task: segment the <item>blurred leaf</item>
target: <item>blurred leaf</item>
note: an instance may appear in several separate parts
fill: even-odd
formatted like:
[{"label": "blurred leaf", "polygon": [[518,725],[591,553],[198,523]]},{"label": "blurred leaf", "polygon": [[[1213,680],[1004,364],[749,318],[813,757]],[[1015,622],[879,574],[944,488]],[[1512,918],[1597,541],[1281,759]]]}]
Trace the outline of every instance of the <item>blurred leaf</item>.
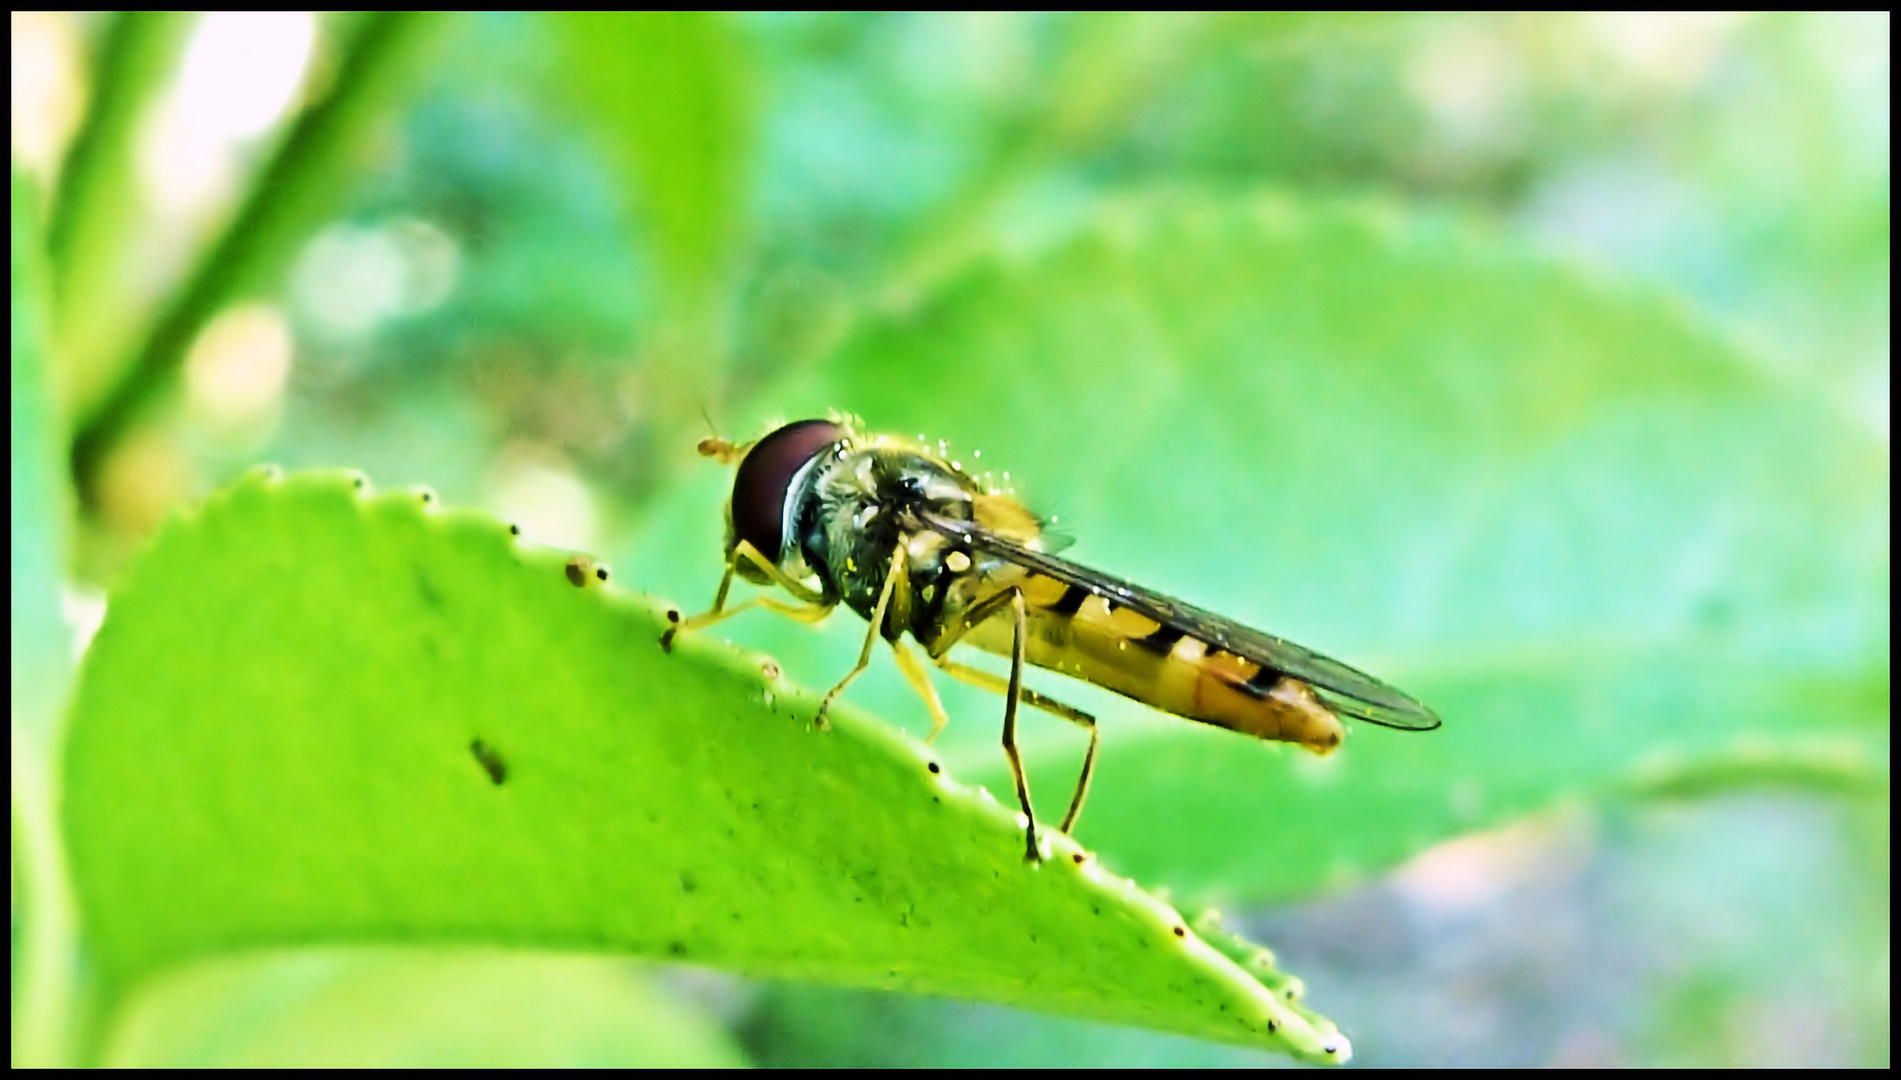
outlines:
[{"label": "blurred leaf", "polygon": [[499,523],[479,514],[437,514],[412,492],[361,500],[344,477],[308,473],[280,483],[259,471],[165,531],[120,592],[88,654],[68,747],[65,822],[94,971],[108,1008],[142,981],[186,960],[284,944],[455,941],[652,955],[768,975],[978,998],[1272,1047],[1317,1061],[1346,1056],[1331,1024],[1282,996],[1284,976],[1239,968],[1167,908],[1058,841],[1051,863],[1025,866],[1015,818],[987,795],[933,775],[931,754],[884,725],[847,710],[828,735],[810,727],[817,696],[780,683],[766,661],[692,634],[662,653],[663,609],[598,587],[590,562],[516,546]]},{"label": "blurred leaf", "polygon": [[[1671,310],[1456,226],[1373,207],[1184,198],[1105,209],[1091,230],[1046,252],[990,260],[919,303],[871,321],[817,379],[759,404],[756,414],[794,417],[842,407],[879,429],[946,437],[968,466],[1011,470],[1009,483],[1081,541],[1066,554],[1339,656],[1414,692],[1447,718],[1443,731],[1415,736],[1362,727],[1327,761],[1162,717],[1120,699],[1043,675],[1048,692],[1106,716],[1099,773],[1078,836],[1119,870],[1212,898],[1302,895],[1386,867],[1430,844],[1576,796],[1599,797],[1711,768],[1779,761],[1798,783],[1847,775],[1846,790],[1887,789],[1887,473],[1885,449],[1799,390],[1771,384],[1745,359]],[[705,475],[662,506],[638,555],[642,584],[710,596],[717,551],[719,484]],[[1002,783],[994,698],[947,695],[955,722],[940,743],[963,770]],[[761,621],[734,625],[733,637],[772,647],[795,677],[824,682],[838,670],[836,641]],[[1081,739],[1053,722],[1031,731],[1025,752],[1043,790],[1061,789],[1081,752]],[[854,697],[908,723],[923,712],[901,689],[853,688]]]},{"label": "blurred leaf", "polygon": [[266,287],[288,262],[297,246],[341,199],[376,122],[386,117],[440,17],[426,12],[365,12],[341,53],[330,91],[301,114],[270,161],[255,178],[249,196],[161,311],[124,378],[99,401],[78,415],[73,448],[74,473],[83,495],[103,457],[149,402],[169,385],[197,331],[225,305],[255,289]]},{"label": "blurred leaf", "polygon": [[905,297],[925,289],[971,257],[994,232],[992,219],[1001,203],[1057,163],[1073,161],[1124,130],[1140,107],[1208,48],[1242,27],[1231,14],[1176,11],[1160,12],[1072,12],[1061,25],[1066,32],[1052,34],[1057,52],[1019,116],[1010,117],[1004,134],[909,242],[897,265],[889,268],[881,285],[888,292]]},{"label": "blurred leaf", "polygon": [[751,94],[752,65],[729,16],[722,13],[690,12],[571,12],[552,16],[567,61],[560,71],[621,175],[634,188],[642,237],[658,271],[657,323],[647,335],[634,379],[619,389],[623,398],[637,402],[652,442],[640,456],[649,474],[662,474],[684,459],[682,433],[697,424],[697,413],[723,394],[728,347],[723,339],[728,287],[747,208],[754,135]]},{"label": "blurred leaf", "polygon": [[65,577],[68,496],[61,459],[62,442],[47,374],[47,271],[37,201],[31,180],[16,168],[11,175],[11,312],[10,485],[11,527],[10,688],[11,692],[10,765],[13,825],[11,913],[13,918],[11,1059],[15,1065],[44,1066],[64,1064],[72,982],[73,926],[55,815],[57,797],[49,775],[49,761],[72,684],[71,637],[62,615],[60,589]]},{"label": "blurred leaf", "polygon": [[1257,1050],[1107,1024],[999,1008],[991,1005],[781,983],[767,988],[739,1033],[762,1066],[770,1068],[1259,1068],[1285,1064],[1285,1059]]},{"label": "blurred leaf", "polygon": [[553,16],[566,61],[560,73],[622,173],[636,186],[646,228],[673,301],[696,313],[718,287],[730,264],[743,220],[753,131],[749,85],[751,70],[728,15],[709,12],[569,12]]},{"label": "blurred leaf", "polygon": [[142,269],[128,254],[127,237],[134,233],[143,204],[138,191],[136,155],[141,122],[146,120],[156,90],[172,74],[191,15],[177,12],[128,11],[102,14],[105,24],[91,66],[91,94],[84,123],[63,163],[47,241],[56,281],[54,319],[60,357],[58,390],[70,411],[84,411],[93,404],[124,357],[117,355],[150,311],[132,300],[131,283]]},{"label": "blurred leaf", "polygon": [[530,953],[407,949],[345,949],[274,953],[201,963],[159,980],[136,1000],[114,1036],[106,1060],[116,1066],[215,1068],[740,1067],[747,1061],[716,1021],[662,995],[627,961]]}]

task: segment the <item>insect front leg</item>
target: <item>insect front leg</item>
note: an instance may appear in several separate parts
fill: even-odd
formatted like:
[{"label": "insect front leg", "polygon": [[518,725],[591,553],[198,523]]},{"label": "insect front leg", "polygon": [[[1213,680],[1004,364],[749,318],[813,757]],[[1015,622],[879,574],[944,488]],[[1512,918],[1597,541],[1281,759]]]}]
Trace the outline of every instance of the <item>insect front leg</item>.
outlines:
[{"label": "insect front leg", "polygon": [[[664,633],[661,639],[662,648],[670,652],[673,639],[682,629],[699,629],[715,624],[753,607],[763,607],[803,622],[814,624],[826,617],[837,604],[793,579],[758,552],[750,542],[740,541],[726,567],[712,607],[706,612],[677,622]],[[738,564],[743,559],[762,569],[772,581],[798,596],[805,603],[795,605],[761,594],[728,609],[726,603]]]},{"label": "insect front leg", "polygon": [[733,558],[735,565],[741,560],[749,562],[767,576],[770,580],[808,605],[821,606],[827,610],[836,605],[836,600],[814,590],[790,576],[773,561],[760,552],[750,541],[742,540],[735,547]]},{"label": "insect front leg", "polygon": [[869,620],[868,631],[857,663],[825,696],[815,717],[815,726],[823,730],[830,727],[826,715],[833,700],[868,667],[875,643],[880,635],[886,613],[894,593],[906,575],[906,554],[904,546],[899,544],[893,553],[892,562]]},{"label": "insect front leg", "polygon": [[[1020,692],[1024,703],[1075,723],[1089,730],[1090,741],[1072,801],[1061,826],[1061,832],[1070,833],[1079,815],[1093,776],[1099,739],[1097,721],[1092,715],[1025,687]],[[935,661],[942,670],[961,681],[1000,694],[1008,694],[1008,683],[1004,678],[983,670],[940,657]]]}]

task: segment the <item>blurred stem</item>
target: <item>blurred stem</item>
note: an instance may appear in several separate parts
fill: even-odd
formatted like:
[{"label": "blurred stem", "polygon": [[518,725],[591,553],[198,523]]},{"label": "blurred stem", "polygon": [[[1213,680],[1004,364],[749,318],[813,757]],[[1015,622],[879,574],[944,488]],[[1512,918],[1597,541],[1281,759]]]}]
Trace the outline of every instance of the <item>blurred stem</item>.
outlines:
[{"label": "blurred stem", "polygon": [[73,909],[56,813],[56,773],[61,724],[74,675],[68,634],[60,613],[59,592],[64,567],[67,511],[56,414],[47,377],[47,268],[38,205],[31,182],[17,168],[11,176],[11,476],[13,589],[11,607],[11,770],[15,948],[11,1054],[13,1065],[50,1066],[70,1063],[76,949]]},{"label": "blurred stem", "polygon": [[91,66],[92,94],[83,123],[64,160],[47,236],[55,287],[54,338],[61,363],[54,368],[62,400],[71,408],[112,344],[113,330],[125,327],[124,315],[111,313],[127,235],[138,208],[134,162],[138,131],[154,89],[172,70],[190,18],[177,12],[127,11],[108,16]]},{"label": "blurred stem", "polygon": [[372,122],[381,116],[441,16],[427,12],[363,12],[359,27],[343,50],[329,94],[305,111],[253,183],[247,199],[157,317],[139,353],[122,379],[96,406],[76,418],[71,467],[83,503],[94,504],[94,483],[103,462],[155,398],[170,386],[190,344],[204,324],[232,299],[260,286],[285,266],[296,246],[338,202]]}]

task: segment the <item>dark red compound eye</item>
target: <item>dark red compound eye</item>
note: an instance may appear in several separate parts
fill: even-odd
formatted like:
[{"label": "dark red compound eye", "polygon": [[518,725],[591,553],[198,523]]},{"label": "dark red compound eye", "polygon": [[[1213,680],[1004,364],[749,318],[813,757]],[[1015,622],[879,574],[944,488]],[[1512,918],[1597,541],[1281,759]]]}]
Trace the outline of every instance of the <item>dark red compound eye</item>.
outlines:
[{"label": "dark red compound eye", "polygon": [[753,446],[739,464],[735,477],[731,508],[736,539],[750,542],[761,554],[774,561],[780,557],[783,540],[785,506],[792,480],[805,463],[849,435],[845,426],[826,420],[808,420],[790,423],[770,433]]}]

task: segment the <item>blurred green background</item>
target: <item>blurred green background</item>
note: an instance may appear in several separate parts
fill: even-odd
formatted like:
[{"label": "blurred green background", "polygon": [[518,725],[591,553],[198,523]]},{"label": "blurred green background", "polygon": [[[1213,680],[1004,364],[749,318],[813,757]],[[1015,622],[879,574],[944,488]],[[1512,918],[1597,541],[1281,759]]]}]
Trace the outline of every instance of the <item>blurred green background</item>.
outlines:
[{"label": "blurred green background", "polygon": [[[1271,844],[1223,862],[1232,799],[1204,773],[1117,791],[1115,746],[1178,746],[1154,715],[1086,689],[1062,694],[1104,716],[1105,772],[1081,839],[1102,842],[1146,885],[1221,904],[1229,924],[1272,946],[1372,1064],[1888,1064],[1888,15],[1263,16],[1085,15],[406,16],[15,14],[13,17],[15,867],[31,815],[20,756],[56,752],[65,652],[21,633],[23,607],[57,605],[82,649],[112,590],[162,520],[257,462],[362,468],[381,486],[431,485],[451,505],[490,508],[536,540],[611,561],[626,586],[697,608],[712,597],[725,475],[690,452],[708,428],[740,437],[825,407],[979,451],[1077,543],[1073,555],[1377,669],[1433,703],[1449,722],[1444,754],[1356,732],[1347,750],[1389,797],[1365,817],[1402,821],[1417,809],[1420,843],[1366,840],[1374,826],[1330,806],[1278,863]],[[629,1031],[697,1026],[760,1064],[1278,1064],[1280,1058],[994,1007],[659,970],[650,1016]],[[375,982],[342,960],[259,1008],[199,998],[142,1061],[306,1060],[322,1012],[363,1004]],[[1678,776],[1642,751],[1708,752],[1736,715],[1740,730],[1877,729],[1879,791],[1834,782],[1828,768],[1743,753]],[[791,679],[824,686],[856,648],[849,618],[820,633],[741,620],[733,638],[780,656]],[[392,1021],[354,1060],[463,1061],[438,1049],[446,1016],[509,1006],[471,996]],[[947,755],[995,770],[993,701],[951,692]],[[639,1038],[493,1049],[496,1060],[640,1061]],[[925,722],[893,672],[875,667],[852,696],[917,734]],[[1493,753],[1525,792],[1461,787],[1459,763]],[[1053,792],[1076,749],[1064,731],[1039,732]],[[38,333],[51,359],[23,385],[21,335]]]}]

